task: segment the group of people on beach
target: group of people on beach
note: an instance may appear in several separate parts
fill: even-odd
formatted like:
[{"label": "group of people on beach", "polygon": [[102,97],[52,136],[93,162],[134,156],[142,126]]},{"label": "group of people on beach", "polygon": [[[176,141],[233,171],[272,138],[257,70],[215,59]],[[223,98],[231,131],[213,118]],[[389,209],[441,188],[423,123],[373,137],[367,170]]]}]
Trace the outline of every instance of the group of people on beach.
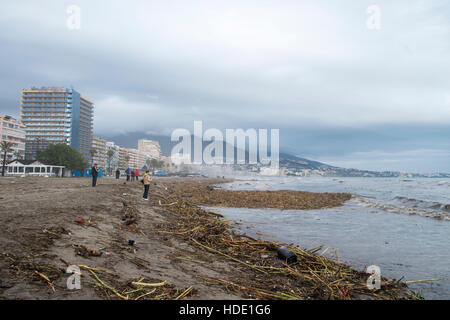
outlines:
[{"label": "group of people on beach", "polygon": [[[144,200],[148,201],[148,196],[151,178],[151,175],[149,170],[147,170],[144,174],[142,179],[141,182],[144,186],[144,190],[143,199]],[[139,172],[137,169],[133,170],[129,168],[128,167],[125,171],[126,175],[126,181],[139,181]],[[96,163],[92,167],[91,171],[92,177],[92,187],[96,187],[98,175],[100,169]],[[115,173],[115,176],[117,180],[120,178],[120,171],[118,168]]]},{"label": "group of people on beach", "polygon": [[136,169],[132,169],[128,168],[125,170],[126,176],[126,181],[138,181],[139,179],[139,174],[140,174],[138,170]]}]

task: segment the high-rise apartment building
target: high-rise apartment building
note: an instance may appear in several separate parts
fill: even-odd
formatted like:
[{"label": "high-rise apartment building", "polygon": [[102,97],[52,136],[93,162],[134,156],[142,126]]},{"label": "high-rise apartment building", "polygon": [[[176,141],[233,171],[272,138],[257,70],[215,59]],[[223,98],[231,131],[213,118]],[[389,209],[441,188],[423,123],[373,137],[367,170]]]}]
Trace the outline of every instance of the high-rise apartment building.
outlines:
[{"label": "high-rise apartment building", "polygon": [[[107,151],[107,167],[110,171],[110,175],[111,174],[118,168],[119,168],[119,159],[120,147],[113,142],[109,141],[106,144]],[[108,152],[111,152],[109,156]]]},{"label": "high-rise apartment building", "polygon": [[146,155],[138,150],[136,149],[129,149],[130,160],[129,163],[130,167],[135,169],[139,169],[139,170],[143,168],[146,162]]},{"label": "high-rise apartment building", "polygon": [[119,148],[119,168],[120,170],[124,170],[130,167],[129,163],[131,158],[130,153],[128,148],[120,147]]},{"label": "high-rise apartment building", "polygon": [[78,150],[87,160],[90,159],[89,151],[92,144],[93,122],[93,115],[94,103],[80,95],[77,91],[73,89],[50,87],[34,88],[22,90],[21,109],[21,119],[23,124],[26,125],[26,142],[25,151],[27,159],[32,159],[36,157],[36,152],[47,147],[48,145],[53,144],[63,143],[71,146]]},{"label": "high-rise apartment building", "polygon": [[154,141],[150,140],[141,139],[139,140],[138,141],[138,149],[140,152],[145,154],[152,158],[157,159],[159,159],[161,155],[160,146],[158,141]]},{"label": "high-rise apartment building", "polygon": [[[17,159],[15,158],[23,159],[25,156],[25,126],[20,121],[15,118],[8,115],[0,115],[0,142],[4,141],[12,143],[12,146],[9,152],[7,152],[7,160]],[[2,154],[1,160],[3,160],[3,156]]]},{"label": "high-rise apartment building", "polygon": [[102,168],[106,170],[107,168],[107,154],[106,156],[107,150],[107,141],[97,136],[93,136],[91,149],[95,150],[95,154],[94,155],[91,159],[92,163],[97,163],[98,167]]}]

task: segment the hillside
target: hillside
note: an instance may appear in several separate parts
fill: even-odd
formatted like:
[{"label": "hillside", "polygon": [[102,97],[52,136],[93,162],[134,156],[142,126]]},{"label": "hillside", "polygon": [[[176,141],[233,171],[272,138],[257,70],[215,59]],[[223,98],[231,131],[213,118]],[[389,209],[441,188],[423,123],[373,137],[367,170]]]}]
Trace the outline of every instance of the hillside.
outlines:
[{"label": "hillside", "polygon": [[[408,177],[441,177],[443,178],[450,177],[450,174],[439,173],[426,175],[421,174],[394,172],[396,171],[386,171],[382,172],[356,169],[352,168],[340,168],[316,161],[296,156],[286,152],[280,152],[280,160],[279,165],[290,175],[312,174],[317,175],[351,177],[397,177],[401,176]],[[169,136],[161,135],[149,134],[142,132],[132,132],[126,134],[109,137],[103,136],[106,140],[113,141],[120,146],[130,148],[136,148],[138,139],[146,139],[159,141],[162,155],[169,156],[173,147],[176,143],[171,141]],[[203,147],[209,144],[209,142],[204,142]],[[248,152],[245,152],[247,160],[248,158]],[[237,153],[235,148],[235,158]],[[192,152],[193,150],[193,142],[192,144]]]}]

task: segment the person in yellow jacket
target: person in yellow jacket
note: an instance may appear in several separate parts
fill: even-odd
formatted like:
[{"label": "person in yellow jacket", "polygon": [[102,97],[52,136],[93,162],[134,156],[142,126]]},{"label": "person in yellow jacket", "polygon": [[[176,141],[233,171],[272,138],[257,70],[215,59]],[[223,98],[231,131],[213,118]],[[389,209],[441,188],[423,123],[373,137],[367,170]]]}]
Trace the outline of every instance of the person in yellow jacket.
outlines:
[{"label": "person in yellow jacket", "polygon": [[144,189],[143,200],[147,200],[148,202],[148,194],[150,185],[151,177],[149,172],[148,170],[144,173],[143,178],[143,180],[142,181],[144,185]]}]

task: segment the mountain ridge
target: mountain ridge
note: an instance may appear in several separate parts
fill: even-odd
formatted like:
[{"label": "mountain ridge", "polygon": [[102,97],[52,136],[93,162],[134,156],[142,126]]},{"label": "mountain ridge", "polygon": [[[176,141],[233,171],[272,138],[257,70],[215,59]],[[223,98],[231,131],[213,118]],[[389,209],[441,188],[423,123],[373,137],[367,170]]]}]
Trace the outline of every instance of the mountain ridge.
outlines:
[{"label": "mountain ridge", "polygon": [[[349,177],[397,177],[401,176],[410,177],[450,177],[450,174],[443,173],[429,174],[429,175],[410,173],[403,173],[396,171],[375,171],[359,169],[338,167],[330,165],[317,161],[297,156],[287,152],[280,152],[279,157],[279,166],[287,171],[288,174],[295,175],[298,173],[312,172],[316,174],[325,175]],[[133,148],[137,148],[137,140],[144,139],[159,141],[162,155],[169,156],[173,147],[177,142],[172,142],[170,136],[146,133],[136,131],[125,134],[113,136],[100,136],[109,141],[113,141],[118,145],[122,147]],[[203,148],[211,142],[203,141]],[[236,158],[238,148],[235,145],[235,156]],[[245,151],[246,160],[250,152]]]}]

